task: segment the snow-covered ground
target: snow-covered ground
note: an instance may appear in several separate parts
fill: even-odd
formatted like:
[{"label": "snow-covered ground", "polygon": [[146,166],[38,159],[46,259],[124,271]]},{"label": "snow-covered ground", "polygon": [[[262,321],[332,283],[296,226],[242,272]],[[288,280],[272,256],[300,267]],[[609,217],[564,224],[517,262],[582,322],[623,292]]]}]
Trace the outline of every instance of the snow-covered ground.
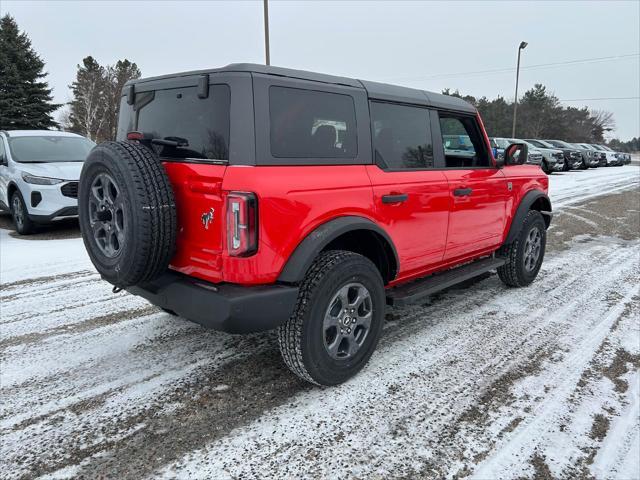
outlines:
[{"label": "snow-covered ground", "polygon": [[112,295],[110,286],[99,279],[86,256],[81,239],[23,240],[0,228],[0,424],[2,477],[115,478],[165,477],[218,478],[583,478],[640,479],[640,226],[640,168],[628,166],[550,176],[552,201],[557,212],[549,237],[549,250],[539,277],[528,289],[505,289],[495,275],[436,296],[423,306],[389,310],[383,338],[367,369],[344,385],[329,389],[313,388],[299,381],[282,366],[273,334],[234,336],[209,331],[166,314],[125,293]]}]

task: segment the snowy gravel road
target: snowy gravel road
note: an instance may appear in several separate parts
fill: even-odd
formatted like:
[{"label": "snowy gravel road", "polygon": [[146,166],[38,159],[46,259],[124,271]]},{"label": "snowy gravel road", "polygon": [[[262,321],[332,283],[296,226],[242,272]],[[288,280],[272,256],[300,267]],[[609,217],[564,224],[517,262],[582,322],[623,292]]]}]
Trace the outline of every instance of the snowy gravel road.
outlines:
[{"label": "snowy gravel road", "polygon": [[212,332],[166,314],[127,294],[113,295],[109,286],[98,278],[85,255],[81,239],[23,240],[0,228],[0,396],[0,470],[2,478],[96,478],[176,478],[587,478],[640,479],[640,168],[620,167],[552,175],[551,195],[557,215],[549,232],[549,250],[539,278],[528,289],[506,290],[494,275],[436,296],[423,306],[389,310],[383,338],[367,369],[346,384],[332,389],[313,388],[297,380],[282,366],[273,334],[234,336]]}]

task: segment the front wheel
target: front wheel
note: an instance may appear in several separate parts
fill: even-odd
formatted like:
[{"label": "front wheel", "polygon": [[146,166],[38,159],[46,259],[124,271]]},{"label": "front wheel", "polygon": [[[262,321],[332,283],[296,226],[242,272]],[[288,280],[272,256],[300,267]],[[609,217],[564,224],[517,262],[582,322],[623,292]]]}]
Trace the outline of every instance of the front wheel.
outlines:
[{"label": "front wheel", "polygon": [[27,235],[33,233],[35,230],[35,225],[29,217],[27,209],[21,194],[17,190],[12,194],[11,205],[11,211],[14,224],[18,233],[22,235]]},{"label": "front wheel", "polygon": [[513,242],[501,248],[500,252],[506,259],[506,263],[497,269],[499,278],[508,286],[515,287],[521,287],[529,285],[536,277],[542,264],[546,246],[546,225],[541,213],[531,209],[525,218],[519,235]]},{"label": "front wheel", "polygon": [[541,166],[541,168],[545,174],[549,175],[551,173],[551,169],[550,169],[547,161],[545,160],[543,160]]},{"label": "front wheel", "polygon": [[319,255],[312,265],[300,286],[297,304],[293,313],[286,323],[278,328],[278,340],[282,356],[287,366],[299,377],[314,384],[328,386],[340,384],[356,374],[366,365],[378,342],[384,321],[385,296],[382,278],[376,266],[364,256],[348,251],[327,251]]}]

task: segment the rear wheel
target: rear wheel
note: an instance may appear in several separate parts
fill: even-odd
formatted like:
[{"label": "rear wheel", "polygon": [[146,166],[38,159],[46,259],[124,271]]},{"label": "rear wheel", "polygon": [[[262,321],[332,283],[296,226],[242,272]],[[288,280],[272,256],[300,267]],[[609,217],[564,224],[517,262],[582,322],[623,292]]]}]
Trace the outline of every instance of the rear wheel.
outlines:
[{"label": "rear wheel", "polygon": [[506,257],[506,263],[497,269],[499,278],[507,285],[513,287],[521,287],[531,284],[536,277],[543,262],[546,245],[546,225],[541,213],[531,209],[525,218],[519,235],[513,242],[501,248],[500,254]]},{"label": "rear wheel", "polygon": [[329,251],[323,253],[314,261],[301,285],[297,304],[293,314],[278,330],[279,345],[284,361],[293,372],[304,380],[320,385],[334,385],[342,383],[360,371],[368,361],[378,343],[384,320],[385,296],[382,278],[374,264],[365,257],[349,251]]},{"label": "rear wheel", "polygon": [[21,194],[17,189],[12,195],[11,204],[11,211],[14,224],[18,233],[22,235],[27,235],[33,233],[35,230],[35,224],[29,217],[27,209]]}]

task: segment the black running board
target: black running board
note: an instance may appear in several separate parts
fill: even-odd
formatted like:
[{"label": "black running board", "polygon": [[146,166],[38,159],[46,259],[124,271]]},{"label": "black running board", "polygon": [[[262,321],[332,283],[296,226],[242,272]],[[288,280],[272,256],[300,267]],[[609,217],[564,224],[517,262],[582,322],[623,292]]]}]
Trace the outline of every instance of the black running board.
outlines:
[{"label": "black running board", "polygon": [[401,306],[418,302],[428,296],[462,282],[483,274],[504,264],[506,259],[497,257],[492,257],[480,260],[455,268],[431,275],[427,277],[396,287],[392,288],[387,291],[387,304],[395,306]]}]

